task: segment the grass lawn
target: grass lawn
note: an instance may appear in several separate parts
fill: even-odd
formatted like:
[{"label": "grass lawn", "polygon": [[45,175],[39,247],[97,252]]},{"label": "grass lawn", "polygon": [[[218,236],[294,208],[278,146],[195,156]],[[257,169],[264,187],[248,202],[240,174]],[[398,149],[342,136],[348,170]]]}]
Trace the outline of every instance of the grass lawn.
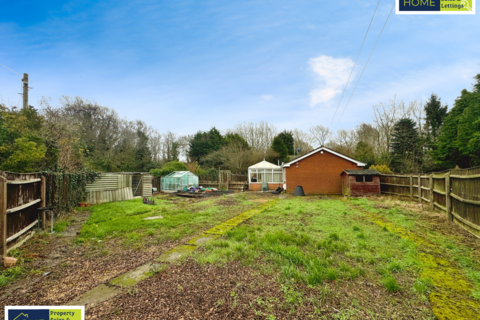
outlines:
[{"label": "grass lawn", "polygon": [[[153,245],[168,241],[176,241],[208,229],[227,220],[256,205],[244,197],[225,197],[210,198],[201,201],[166,195],[160,195],[155,198],[155,205],[144,205],[140,199],[121,202],[107,203],[81,209],[92,212],[89,219],[83,226],[75,242],[91,244],[113,239],[120,240],[122,244],[128,247],[143,248],[146,244]],[[161,216],[161,218],[149,220],[145,218]]]},{"label": "grass lawn", "polygon": [[[359,319],[369,318],[376,319],[398,318],[435,319],[437,309],[452,301],[430,301],[433,293],[442,295],[442,280],[452,282],[456,279],[439,279],[438,274],[463,277],[469,282],[467,291],[450,292],[456,294],[463,292],[463,296],[455,297],[473,309],[477,306],[478,292],[480,288],[478,262],[467,247],[461,244],[455,236],[427,231],[425,227],[429,222],[421,219],[419,215],[395,206],[378,207],[378,202],[365,199],[322,199],[307,197],[282,200],[244,224],[235,228],[216,240],[209,243],[194,255],[195,260],[203,265],[227,266],[236,262],[257,272],[258,276],[274,276],[283,293],[283,301],[267,296],[260,296],[248,306],[258,316],[283,318],[287,314],[307,314],[316,318]],[[444,270],[439,271],[425,258],[425,254],[450,260],[458,275],[444,274]],[[424,251],[429,242],[442,247],[438,255]],[[426,238],[420,238],[413,233],[426,234]],[[409,230],[411,236],[407,236],[400,230]],[[376,220],[383,219],[384,224]]]}]

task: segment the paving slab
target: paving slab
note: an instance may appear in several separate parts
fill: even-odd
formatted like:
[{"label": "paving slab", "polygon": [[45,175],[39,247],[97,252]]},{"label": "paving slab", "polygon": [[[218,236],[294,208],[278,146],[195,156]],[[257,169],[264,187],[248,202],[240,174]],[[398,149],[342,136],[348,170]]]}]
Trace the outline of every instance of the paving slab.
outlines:
[{"label": "paving slab", "polygon": [[111,287],[103,284],[85,293],[76,299],[66,304],[68,305],[81,306],[91,306],[97,303],[105,301],[109,299],[122,292],[121,288],[115,287]]}]

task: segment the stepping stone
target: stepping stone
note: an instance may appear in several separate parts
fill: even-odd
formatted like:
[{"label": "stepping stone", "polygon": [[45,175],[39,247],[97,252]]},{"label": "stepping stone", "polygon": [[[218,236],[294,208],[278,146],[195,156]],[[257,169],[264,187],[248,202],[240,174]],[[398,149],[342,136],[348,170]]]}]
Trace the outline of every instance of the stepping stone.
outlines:
[{"label": "stepping stone", "polygon": [[166,262],[174,262],[187,255],[194,251],[197,247],[198,246],[192,245],[180,245],[169,251],[168,251],[160,256],[160,257],[156,259],[157,261]]},{"label": "stepping stone", "polygon": [[152,271],[152,263],[148,263],[141,266],[140,266],[133,270],[119,276],[111,280],[110,283],[112,285],[124,287],[134,286],[139,282],[147,278],[147,273],[151,271]]},{"label": "stepping stone", "polygon": [[163,219],[163,216],[159,215],[160,216],[155,216],[144,218],[144,220],[150,220],[159,219]]},{"label": "stepping stone", "polygon": [[91,306],[97,303],[105,301],[113,297],[121,292],[121,288],[111,287],[103,284],[85,293],[76,299],[66,304],[68,305],[79,306],[87,306],[87,305]]}]

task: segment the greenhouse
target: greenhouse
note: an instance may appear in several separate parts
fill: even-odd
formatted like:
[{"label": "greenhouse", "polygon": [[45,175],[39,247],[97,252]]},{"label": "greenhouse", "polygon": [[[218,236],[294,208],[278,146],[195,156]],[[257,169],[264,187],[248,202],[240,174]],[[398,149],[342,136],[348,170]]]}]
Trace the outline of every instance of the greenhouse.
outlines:
[{"label": "greenhouse", "polygon": [[199,181],[198,176],[188,171],[175,171],[161,178],[161,191],[168,192],[174,192],[179,190],[183,190],[185,188],[192,187],[199,187]]}]

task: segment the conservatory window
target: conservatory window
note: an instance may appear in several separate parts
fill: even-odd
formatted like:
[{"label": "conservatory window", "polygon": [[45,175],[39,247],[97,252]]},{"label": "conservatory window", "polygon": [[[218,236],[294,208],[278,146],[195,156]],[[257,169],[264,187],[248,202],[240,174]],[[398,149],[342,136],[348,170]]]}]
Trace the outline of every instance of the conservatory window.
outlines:
[{"label": "conservatory window", "polygon": [[250,174],[251,175],[250,177],[250,181],[253,182],[257,182],[258,179],[257,176],[256,170],[252,170]]}]

